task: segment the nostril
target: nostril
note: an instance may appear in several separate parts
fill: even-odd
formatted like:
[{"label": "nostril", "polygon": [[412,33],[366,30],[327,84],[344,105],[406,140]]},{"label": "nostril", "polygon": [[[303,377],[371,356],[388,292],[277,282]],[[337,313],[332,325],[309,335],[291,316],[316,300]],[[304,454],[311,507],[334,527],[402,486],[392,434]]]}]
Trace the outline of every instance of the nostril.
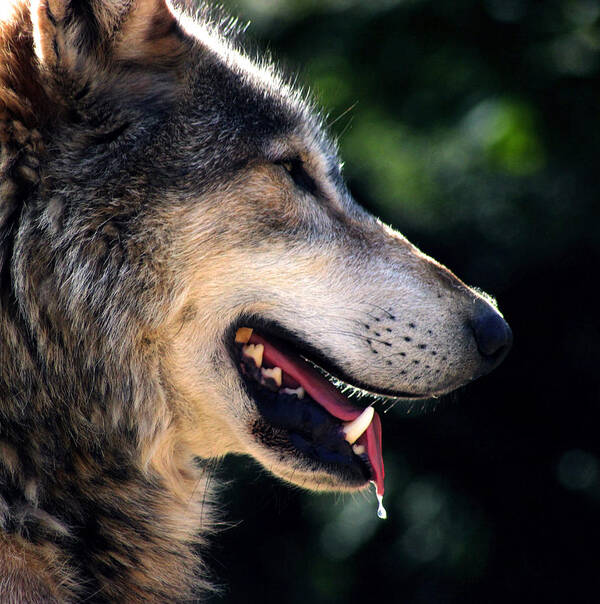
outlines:
[{"label": "nostril", "polygon": [[501,315],[491,308],[487,307],[482,311],[472,320],[471,325],[479,351],[485,357],[503,357],[509,349],[512,343],[512,331]]}]

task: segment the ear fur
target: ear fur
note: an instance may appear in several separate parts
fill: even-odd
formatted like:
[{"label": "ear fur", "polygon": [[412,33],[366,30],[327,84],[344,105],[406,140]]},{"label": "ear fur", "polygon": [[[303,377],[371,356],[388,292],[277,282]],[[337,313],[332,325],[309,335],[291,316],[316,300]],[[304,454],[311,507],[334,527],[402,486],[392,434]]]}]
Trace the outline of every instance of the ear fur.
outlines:
[{"label": "ear fur", "polygon": [[47,88],[57,107],[61,107],[61,121],[68,122],[75,119],[86,126],[77,128],[77,136],[70,142],[77,148],[93,143],[112,141],[124,131],[128,123],[142,125],[146,118],[158,119],[181,93],[184,71],[181,67],[190,45],[190,38],[184,34],[167,0],[31,0],[30,6],[35,54]]},{"label": "ear fur", "polygon": [[32,0],[31,9],[36,53],[40,62],[46,69],[76,78],[78,74],[114,63],[143,64],[159,68],[171,66],[185,50],[177,20],[165,0]]},{"label": "ear fur", "polygon": [[147,115],[158,121],[161,112],[179,93],[178,79],[183,70],[178,69],[190,44],[166,0],[0,0],[0,166],[0,294],[7,275],[7,247],[21,203],[39,184],[40,159],[44,153],[44,133],[58,124],[75,118],[80,125],[78,138],[69,139],[74,148],[86,148],[90,141],[111,141],[128,123],[141,124]]}]

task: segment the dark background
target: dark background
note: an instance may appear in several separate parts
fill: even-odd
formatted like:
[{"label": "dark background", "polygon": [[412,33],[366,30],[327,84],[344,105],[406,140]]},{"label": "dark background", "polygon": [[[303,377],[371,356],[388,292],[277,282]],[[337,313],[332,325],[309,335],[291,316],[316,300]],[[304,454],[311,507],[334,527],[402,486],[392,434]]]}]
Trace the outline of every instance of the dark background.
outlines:
[{"label": "dark background", "polygon": [[356,199],[467,281],[494,295],[515,333],[514,349],[500,369],[461,391],[422,418],[412,418],[395,409],[383,417],[388,521],[377,520],[374,496],[313,495],[280,483],[249,459],[231,458],[220,467],[219,476],[232,482],[220,495],[231,527],[218,536],[207,558],[224,593],[214,603],[335,603],[396,602],[411,603],[600,602],[600,369],[597,279],[599,254],[600,2],[589,0],[452,0],[236,0],[225,5],[243,21],[251,20],[248,37],[300,76],[330,115],[332,134],[339,136],[346,177]]}]

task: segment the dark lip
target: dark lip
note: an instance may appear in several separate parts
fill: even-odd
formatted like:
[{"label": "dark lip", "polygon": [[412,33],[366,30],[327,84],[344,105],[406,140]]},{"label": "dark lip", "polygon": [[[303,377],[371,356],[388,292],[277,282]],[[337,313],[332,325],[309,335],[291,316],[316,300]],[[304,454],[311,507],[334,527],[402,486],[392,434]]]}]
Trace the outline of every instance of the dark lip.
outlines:
[{"label": "dark lip", "polygon": [[[251,327],[259,333],[272,339],[285,347],[293,349],[294,353],[302,356],[332,376],[350,385],[367,392],[374,398],[386,398],[405,400],[409,402],[430,399],[437,393],[418,394],[375,388],[371,385],[356,379],[346,373],[332,361],[328,359],[314,346],[300,338],[287,328],[276,321],[271,320],[255,315],[243,315],[225,331],[225,344],[234,363],[236,358],[235,353],[234,339],[237,329],[243,326]],[[366,406],[371,403],[366,403],[362,406]]]}]

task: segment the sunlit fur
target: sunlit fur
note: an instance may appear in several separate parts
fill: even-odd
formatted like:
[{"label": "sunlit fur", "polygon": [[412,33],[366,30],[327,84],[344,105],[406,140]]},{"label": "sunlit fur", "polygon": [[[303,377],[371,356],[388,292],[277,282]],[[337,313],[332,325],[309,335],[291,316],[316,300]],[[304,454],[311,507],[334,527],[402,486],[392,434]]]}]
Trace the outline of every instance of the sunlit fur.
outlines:
[{"label": "sunlit fur", "polygon": [[[240,317],[277,323],[318,351],[355,384],[375,391],[402,392],[426,398],[449,391],[488,371],[467,323],[477,308],[491,303],[355,204],[343,183],[337,151],[310,105],[266,63],[253,62],[230,43],[209,13],[182,17],[162,0],[19,0],[3,7],[0,40],[0,441],[0,588],[3,601],[170,602],[192,598],[210,586],[198,551],[214,527],[209,461],[231,452],[250,454],[278,476],[307,488],[348,489],[344,480],[291,448],[275,449],[231,359],[226,338]],[[295,184],[280,161],[299,159],[318,188],[314,196]]]}]

